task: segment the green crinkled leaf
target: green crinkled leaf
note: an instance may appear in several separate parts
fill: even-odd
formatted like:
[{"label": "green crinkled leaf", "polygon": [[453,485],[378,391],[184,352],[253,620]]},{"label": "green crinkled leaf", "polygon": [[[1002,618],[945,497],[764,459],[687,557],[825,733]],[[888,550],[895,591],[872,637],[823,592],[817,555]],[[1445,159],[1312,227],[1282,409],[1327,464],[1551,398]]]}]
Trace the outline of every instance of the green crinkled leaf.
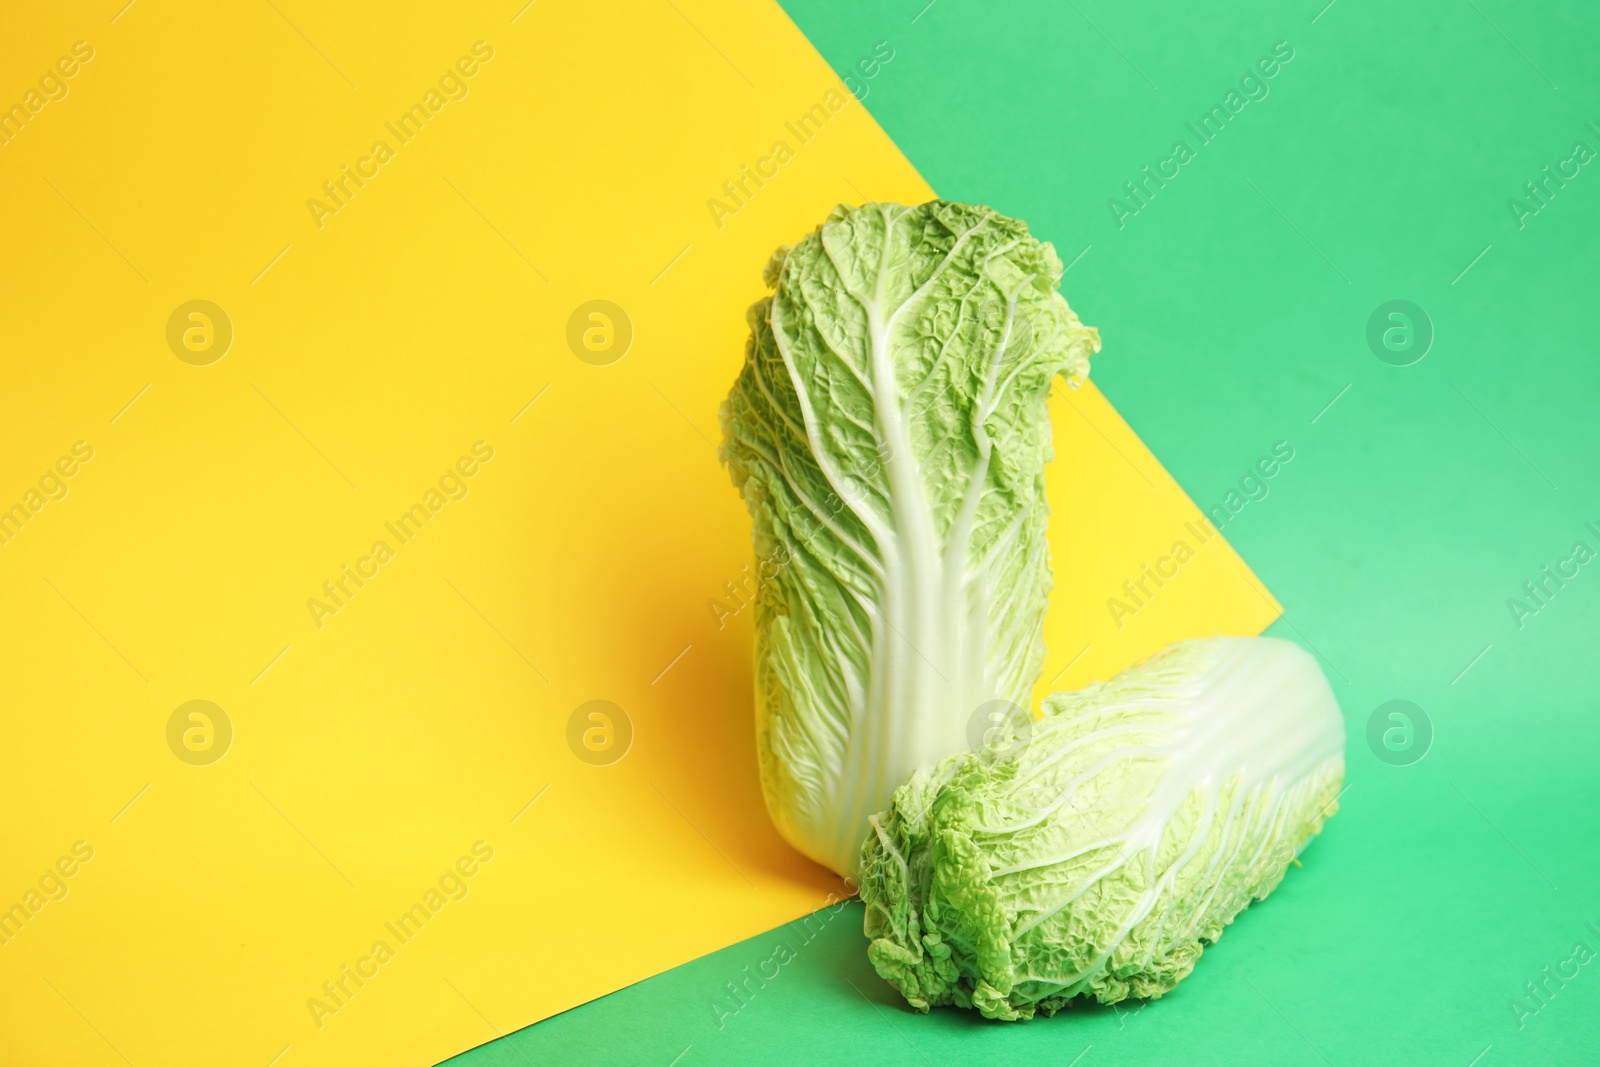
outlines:
[{"label": "green crinkled leaf", "polygon": [[919,1010],[946,1004],[975,1008],[990,1018],[1013,1019],[1053,1012],[1078,995],[1109,1003],[1164,994],[1190,973],[1201,952],[1250,901],[1266,897],[1336,805],[1344,769],[1342,718],[1322,672],[1310,656],[1289,642],[1265,638],[1217,638],[1180,643],[1107,683],[1049,697],[1026,746],[961,753],[914,774],[872,824],[861,860],[861,889],[873,964]]},{"label": "green crinkled leaf", "polygon": [[1042,624],[1050,583],[1042,468],[1053,452],[1046,401],[1056,374],[1082,379],[1099,335],[1081,324],[1056,289],[1063,269],[1052,247],[1031,237],[1024,223],[979,206],[936,201],[914,207],[884,204],[837,208],[815,232],[773,256],[764,275],[774,294],[751,308],[745,365],[721,410],[725,461],[748,506],[761,578],[755,609],[758,752],[766,803],[779,830],[798,849],[842,874],[852,873],[867,823],[915,768],[967,747],[967,720],[989,700],[1025,704],[1043,661]]}]

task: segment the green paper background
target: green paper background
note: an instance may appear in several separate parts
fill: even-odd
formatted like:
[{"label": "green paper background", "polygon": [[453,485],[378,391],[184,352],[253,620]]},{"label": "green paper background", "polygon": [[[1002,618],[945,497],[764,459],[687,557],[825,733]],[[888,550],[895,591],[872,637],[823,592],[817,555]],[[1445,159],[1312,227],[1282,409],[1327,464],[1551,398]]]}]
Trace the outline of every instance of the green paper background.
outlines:
[{"label": "green paper background", "polygon": [[[1600,861],[1600,561],[1586,565],[1519,627],[1507,602],[1581,541],[1600,551],[1600,365],[1596,359],[1600,162],[1588,163],[1520,227],[1507,202],[1583,142],[1600,151],[1600,7],[1572,2],[1522,7],[1500,0],[1406,4],[1147,4],[789,1],[785,8],[841,75],[886,41],[895,57],[866,81],[866,106],[940,194],[1024,217],[1073,264],[1062,290],[1106,341],[1093,378],[1199,504],[1216,504],[1276,441],[1290,441],[1296,456],[1224,531],[1287,609],[1274,630],[1319,654],[1347,715],[1348,785],[1341,812],[1271,899],[1247,911],[1170,997],[1126,1010],[1087,1008],[1024,1024],[994,1024],[951,1010],[916,1016],[870,971],[853,902],[809,937],[795,924],[727,949],[458,1057],[458,1067],[528,1064],[1106,1064],[1600,1064],[1600,959],[1586,965],[1520,1026],[1508,1002],[1582,940],[1599,951]],[[1419,304],[1436,332],[1425,359],[1402,368],[1379,361],[1365,341],[1369,315],[1392,298]],[[1369,715],[1391,698],[1419,704],[1436,733],[1426,757],[1406,767],[1382,763],[1365,742]],[[1280,41],[1295,55],[1208,146],[1187,129]],[[1106,202],[1183,139],[1197,155],[1120,228]],[[710,1005],[782,940],[798,957],[720,1026]],[[1058,502],[1058,521],[1093,521]]]}]

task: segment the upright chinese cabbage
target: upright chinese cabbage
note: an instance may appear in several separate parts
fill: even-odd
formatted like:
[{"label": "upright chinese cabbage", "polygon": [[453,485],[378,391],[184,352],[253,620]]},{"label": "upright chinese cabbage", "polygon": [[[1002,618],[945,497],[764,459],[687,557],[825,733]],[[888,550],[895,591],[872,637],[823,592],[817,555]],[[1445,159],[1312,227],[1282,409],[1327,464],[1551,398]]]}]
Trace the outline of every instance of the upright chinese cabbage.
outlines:
[{"label": "upright chinese cabbage", "polygon": [[1043,469],[1053,450],[1046,401],[1056,374],[1080,382],[1100,341],[1056,292],[1063,266],[1052,247],[1031,237],[1025,224],[981,206],[936,201],[913,207],[884,204],[837,208],[817,230],[772,257],[764,277],[774,293],[751,308],[745,364],[721,411],[725,461],[748,506],[762,578],[756,600],[756,714],[761,778],[769,811],[782,834],[802,852],[842,874],[853,873],[871,816],[916,769],[967,747],[967,722],[980,707],[996,699],[1025,706],[1043,663],[1042,623],[1050,584]]},{"label": "upright chinese cabbage", "polygon": [[1275,889],[1293,858],[1336,809],[1344,767],[1342,718],[1327,681],[1313,658],[1290,642],[1265,638],[1218,638],[1180,642],[1110,681],[1048,698],[1027,742],[963,753],[914,774],[874,824],[863,850],[861,881],[871,962],[916,1009],[952,1003],[1001,1020],[1054,1012],[1078,994],[1107,1002],[1161,995],[1190,973],[1204,942],[1215,942],[1241,909]]}]

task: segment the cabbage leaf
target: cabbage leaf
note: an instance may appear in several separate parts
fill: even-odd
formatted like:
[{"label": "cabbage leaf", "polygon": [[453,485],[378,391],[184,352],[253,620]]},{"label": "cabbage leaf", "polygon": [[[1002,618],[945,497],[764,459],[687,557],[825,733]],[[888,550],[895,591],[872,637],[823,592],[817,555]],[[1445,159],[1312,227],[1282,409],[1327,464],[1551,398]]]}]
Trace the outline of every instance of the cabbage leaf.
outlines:
[{"label": "cabbage leaf", "polygon": [[1026,744],[1006,746],[1003,739],[916,772],[873,823],[863,849],[861,889],[874,968],[920,1010],[952,1003],[1000,1020],[1052,1013],[1080,994],[1110,1004],[1128,997],[1158,997],[1191,972],[1205,942],[1215,942],[1241,909],[1275,889],[1299,851],[1336,809],[1344,769],[1342,717],[1315,659],[1292,643],[1270,638],[1214,638],[1179,643],[1111,680],[1047,698]]},{"label": "cabbage leaf", "polygon": [[935,201],[914,207],[886,204],[836,208],[817,230],[772,257],[764,277],[774,293],[751,308],[745,364],[721,410],[724,460],[749,509],[762,580],[756,596],[756,714],[760,775],[769,812],[783,836],[805,854],[845,876],[854,871],[868,823],[914,770],[967,747],[968,719],[996,699],[1026,706],[1043,661],[1042,623],[1051,582],[1042,469],[1053,453],[1046,401],[1056,375],[1080,382],[1100,341],[1056,292],[1063,267],[1052,246],[1030,236],[1026,224],[981,206]]}]

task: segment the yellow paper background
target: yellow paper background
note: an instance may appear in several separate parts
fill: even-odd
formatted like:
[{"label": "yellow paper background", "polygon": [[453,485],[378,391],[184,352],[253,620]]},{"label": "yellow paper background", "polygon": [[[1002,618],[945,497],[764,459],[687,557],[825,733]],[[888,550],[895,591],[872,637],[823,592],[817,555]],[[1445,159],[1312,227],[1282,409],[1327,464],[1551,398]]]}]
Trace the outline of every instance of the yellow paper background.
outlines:
[{"label": "yellow paper background", "polygon": [[[0,508],[19,501],[77,440],[95,453],[0,551],[0,661],[6,692],[0,753],[0,908],[19,901],[78,840],[96,852],[0,951],[0,1061],[84,1064],[426,1064],[819,907],[837,882],[784,847],[765,818],[753,761],[749,612],[717,626],[708,604],[750,559],[747,518],[715,455],[715,406],[735,374],[764,259],[845,200],[926,200],[933,192],[853,101],[719,229],[705,203],[839,83],[776,5],[715,4],[375,6],[113,3],[91,9],[14,11],[0,46],[0,104],[22,96],[79,39],[96,53],[0,152]],[[1081,685],[1185,635],[1259,632],[1278,610],[1219,537],[1119,630],[1104,601],[1184,536],[1193,508],[1093,387],[1054,402],[1058,459],[1050,473],[1056,577],[1045,684]],[[321,229],[305,206],[480,39],[495,57]],[[479,440],[495,458],[320,629],[305,606]],[[496,851],[453,900],[319,1028],[307,1005],[480,840]],[[606,368],[580,363],[564,342],[569,313],[596,297],[624,307],[636,334],[626,358]],[[634,724],[632,750],[612,767],[584,765],[566,747],[567,716],[595,697],[618,703]],[[191,367],[166,347],[168,315],[195,297],[225,308],[236,336],[219,363]],[[168,717],[194,698],[222,706],[235,730],[228,755],[208,767],[183,764],[167,746]]]}]

